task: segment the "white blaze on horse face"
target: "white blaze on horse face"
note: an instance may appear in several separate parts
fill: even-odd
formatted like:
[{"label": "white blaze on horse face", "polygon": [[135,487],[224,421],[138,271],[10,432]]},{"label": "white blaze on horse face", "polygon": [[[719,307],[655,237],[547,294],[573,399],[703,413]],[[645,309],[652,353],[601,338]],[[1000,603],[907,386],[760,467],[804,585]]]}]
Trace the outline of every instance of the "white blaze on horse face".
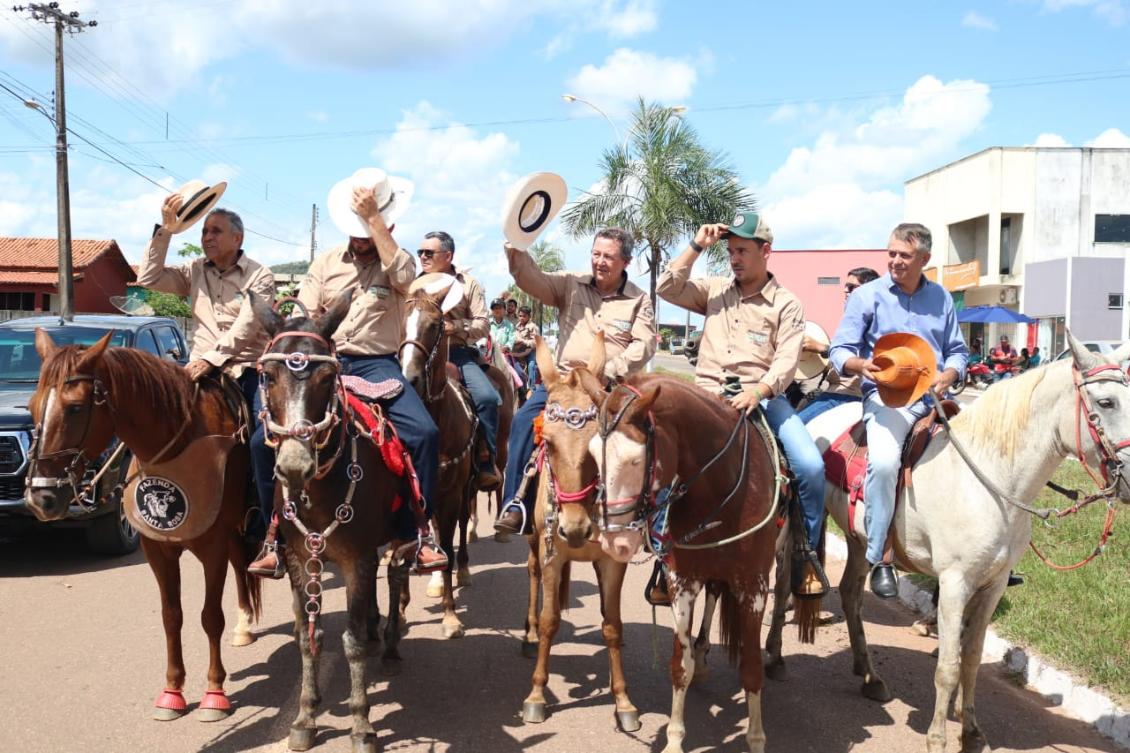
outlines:
[{"label": "white blaze on horse face", "polygon": [[[414,350],[418,350],[418,347],[410,341],[417,340],[419,335],[420,313],[419,309],[413,308],[406,319],[405,324],[405,337],[406,343],[401,353],[402,365],[402,369],[412,363],[412,355]],[[421,353],[421,357],[426,357],[427,354]]]},{"label": "white blaze on horse face", "polygon": [[[608,436],[606,447],[602,447],[602,441],[600,435],[594,435],[589,444],[590,455],[595,459],[609,500],[625,500],[637,497],[640,493],[644,483],[646,448],[644,444],[634,441],[617,431]],[[607,458],[607,468],[601,465]]]},{"label": "white blaze on horse face", "polygon": [[40,443],[47,440],[49,428],[49,423],[54,410],[57,397],[56,388],[52,388],[49,392],[43,416],[43,420],[41,430]]}]

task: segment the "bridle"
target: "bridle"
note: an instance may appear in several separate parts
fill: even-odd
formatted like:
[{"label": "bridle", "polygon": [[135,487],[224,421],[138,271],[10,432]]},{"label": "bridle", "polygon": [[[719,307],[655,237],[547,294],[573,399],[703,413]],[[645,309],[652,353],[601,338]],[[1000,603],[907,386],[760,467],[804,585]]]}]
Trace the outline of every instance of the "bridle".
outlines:
[{"label": "bridle", "polygon": [[[646,526],[646,512],[654,505],[657,468],[655,441],[655,422],[650,410],[644,422],[645,446],[645,460],[644,475],[640,491],[636,496],[609,500],[606,485],[602,484],[598,495],[602,516],[601,529],[608,533],[643,530]],[[608,398],[601,405],[597,416],[599,436],[601,440],[601,464],[598,472],[603,472],[608,468],[607,455],[608,440],[615,431],[631,406],[640,395],[639,391],[627,385],[617,383]],[[613,394],[619,392],[627,396],[615,414],[610,417],[608,405]],[[634,513],[634,517],[627,523],[609,524],[609,517],[624,517]]]},{"label": "bridle", "polygon": [[[397,352],[398,360],[402,360],[401,356],[404,348],[409,345],[415,346],[427,354],[423,372],[423,377],[425,384],[423,400],[427,403],[433,402],[441,397],[446,387],[446,381],[439,391],[433,394],[432,390],[433,374],[432,369],[442,341],[446,335],[442,331],[432,344],[430,348],[417,339],[404,339],[399,345]],[[425,303],[436,309],[440,314],[441,328],[444,314],[441,305],[432,299],[425,297],[411,297],[406,300],[406,304],[418,304]]]},{"label": "bridle", "polygon": [[[1075,427],[1076,457],[1100,487],[1100,496],[1113,496],[1120,482],[1124,482],[1124,464],[1118,456],[1120,451],[1130,447],[1130,437],[1116,441],[1111,440],[1104,429],[1100,415],[1093,408],[1085,387],[1091,384],[1107,381],[1116,382],[1123,386],[1130,386],[1127,374],[1116,364],[1103,364],[1083,372],[1073,365],[1073,380],[1076,390]],[[1084,419],[1099,458],[1099,475],[1095,474],[1085,459],[1082,444],[1082,424]]]}]

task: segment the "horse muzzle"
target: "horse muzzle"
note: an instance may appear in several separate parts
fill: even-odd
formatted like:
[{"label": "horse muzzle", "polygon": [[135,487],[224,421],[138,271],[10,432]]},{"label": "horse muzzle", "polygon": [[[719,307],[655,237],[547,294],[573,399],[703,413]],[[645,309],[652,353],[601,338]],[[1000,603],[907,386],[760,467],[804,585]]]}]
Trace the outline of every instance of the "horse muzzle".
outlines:
[{"label": "horse muzzle", "polygon": [[616,561],[622,563],[628,563],[643,546],[643,538],[642,531],[635,529],[625,529],[614,532],[601,532],[599,538],[602,550]]},{"label": "horse muzzle", "polygon": [[40,522],[45,522],[59,520],[65,517],[74,499],[74,491],[67,480],[34,478],[29,480],[28,488],[25,494],[25,504]]}]

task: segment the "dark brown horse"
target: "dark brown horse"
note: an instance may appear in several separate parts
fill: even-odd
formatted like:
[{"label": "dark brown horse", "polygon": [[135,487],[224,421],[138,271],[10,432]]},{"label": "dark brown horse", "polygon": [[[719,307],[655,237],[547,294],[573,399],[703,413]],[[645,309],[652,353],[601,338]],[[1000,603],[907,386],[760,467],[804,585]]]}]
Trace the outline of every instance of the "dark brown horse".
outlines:
[{"label": "dark brown horse", "polygon": [[[303,317],[285,320],[252,294],[253,311],[272,339],[260,363],[267,433],[276,444],[276,510],[287,542],[287,565],[294,597],[295,633],[302,655],[302,681],[298,715],[292,725],[288,743],[291,750],[307,750],[314,744],[319,697],[317,679],[322,643],[320,578],[327,560],[336,564],[345,581],[348,623],[342,640],[351,678],[350,709],[353,719],[351,738],[353,753],[376,753],[376,733],[369,720],[370,705],[367,697],[366,642],[377,638],[376,579],[378,548],[394,539],[393,504],[399,495],[408,504],[407,484],[387,468],[377,444],[367,438],[364,426],[350,410],[340,378],[340,366],[330,345],[333,334],[348,311],[352,291],[345,292],[319,321]],[[394,564],[389,567],[390,602],[383,659],[387,671],[394,671],[399,661],[399,592],[406,587],[407,565]]]},{"label": "dark brown horse", "polygon": [[[241,429],[217,385],[206,381],[197,389],[181,367],[138,350],[108,347],[112,332],[88,348],[56,346],[47,333],[36,330],[36,347],[43,361],[39,382],[29,407],[38,425],[27,503],[40,520],[56,520],[64,516],[88,467],[116,434],[135,456],[130,476],[137,476],[137,466],[177,457],[197,440],[214,436],[231,437]],[[222,687],[227,675],[221,659],[220,639],[225,623],[221,602],[229,561],[235,570],[240,617],[231,643],[238,646],[253,642],[249,624],[259,616],[261,581],[245,572],[256,551],[243,538],[249,458],[246,445],[237,443],[228,456],[225,476],[214,499],[191,499],[193,506],[214,512],[214,521],[198,535],[183,541],[160,541],[143,534],[140,543],[160,589],[167,653],[165,689],[157,698],[155,719],[174,720],[188,710],[182,695],[186,676],[181,643],[182,622],[180,556],[188,550],[202,563],[205,579],[205,596],[201,620],[210,645],[207,690],[196,716],[209,722],[226,717],[231,708]]]},{"label": "dark brown horse", "polygon": [[[504,473],[508,459],[508,441],[513,418],[518,406],[516,389],[508,367],[495,347],[487,360],[491,365],[485,372],[501,398],[498,414],[497,450],[495,464],[500,473]],[[475,496],[471,501],[470,520],[468,526],[468,541],[473,542],[477,540],[476,530],[478,522],[478,500]],[[505,483],[504,478],[502,483],[488,494],[488,511],[491,510],[490,500],[493,495],[494,501],[493,510],[496,515],[502,508],[502,493]],[[508,534],[495,533],[496,539],[504,540],[508,538]]]},{"label": "dark brown horse", "polygon": [[[428,596],[441,596],[444,613],[442,630],[445,638],[458,638],[464,636],[464,628],[456,613],[452,576],[453,569],[457,561],[459,586],[469,586],[471,582],[467,541],[468,522],[472,503],[476,496],[478,421],[472,402],[457,380],[448,374],[449,343],[442,324],[446,311],[462,299],[462,284],[452,275],[434,273],[422,276],[412,283],[404,309],[405,339],[400,346],[399,353],[403,374],[422,399],[440,434],[439,469],[434,506],[434,517],[441,545],[450,561],[442,573],[434,573],[428,588]],[[460,534],[458,557],[453,548],[457,528]]]},{"label": "dark brown horse", "polygon": [[[769,574],[776,549],[780,467],[767,426],[749,421],[722,400],[680,380],[656,375],[636,375],[606,395],[590,370],[580,370],[562,382],[557,377],[547,349],[539,342],[538,363],[550,394],[544,432],[552,487],[560,503],[556,521],[559,535],[570,547],[597,539],[618,560],[626,561],[638,551],[646,535],[667,559],[667,574],[676,626],[671,672],[674,693],[665,753],[683,751],[685,694],[696,668],[691,632],[695,599],[704,588],[716,590],[721,608],[721,641],[738,664],[749,711],[748,746],[755,753],[764,752],[760,695],[764,679],[759,635],[769,587]],[[599,472],[604,493],[576,496],[593,485],[586,477]],[[535,673],[535,690],[542,669]],[[599,368],[604,359],[593,357]],[[542,630],[547,626],[543,609]],[[606,617],[606,641],[610,632]]]}]

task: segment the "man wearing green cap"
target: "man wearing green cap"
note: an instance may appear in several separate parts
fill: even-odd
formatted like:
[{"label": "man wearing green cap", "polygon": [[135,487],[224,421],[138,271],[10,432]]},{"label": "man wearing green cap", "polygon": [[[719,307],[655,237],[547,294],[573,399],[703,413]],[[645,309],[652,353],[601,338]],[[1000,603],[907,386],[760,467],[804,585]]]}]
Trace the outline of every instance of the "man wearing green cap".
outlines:
[{"label": "man wearing green cap", "polygon": [[[738,411],[759,406],[780,443],[794,474],[811,552],[817,552],[824,515],[824,467],[822,457],[805,426],[786,399],[784,392],[793,379],[804,338],[804,309],[797,298],[778,283],[766,267],[774,237],[763,216],[750,212],[738,214],[730,224],[704,224],[684,251],[658,279],[657,294],[665,300],[705,316],[695,375],[696,385],[721,394],[729,383],[737,382],[741,389],[730,402]],[[689,280],[691,268],[703,250],[725,238],[732,275]],[[807,559],[795,590],[805,597],[821,596],[825,591],[815,556]]]}]

